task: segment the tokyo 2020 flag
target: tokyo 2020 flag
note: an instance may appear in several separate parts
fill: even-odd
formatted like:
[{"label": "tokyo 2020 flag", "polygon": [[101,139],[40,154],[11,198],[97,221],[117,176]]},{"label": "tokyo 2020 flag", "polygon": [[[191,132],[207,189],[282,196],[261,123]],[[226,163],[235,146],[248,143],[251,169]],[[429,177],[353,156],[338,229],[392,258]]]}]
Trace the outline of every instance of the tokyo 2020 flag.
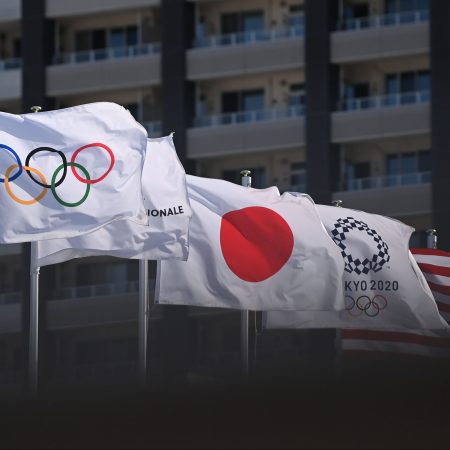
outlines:
[{"label": "tokyo 2020 flag", "polygon": [[146,132],[123,107],[112,103],[95,103],[64,109],[34,114],[14,115],[0,112],[0,243],[13,243],[74,236],[89,232],[118,219],[133,218],[139,222],[147,223],[141,187],[141,175],[146,148]]},{"label": "tokyo 2020 flag", "polygon": [[149,226],[141,225],[133,220],[119,220],[111,223],[93,232],[72,238],[64,239],[50,239],[38,243],[37,259],[36,264],[40,266],[64,262],[76,258],[89,256],[104,255],[126,258],[151,260],[156,259],[186,259],[188,255],[188,230],[191,211],[187,194],[185,171],[177,156],[172,136],[147,140],[147,149],[142,176],[142,186],[144,197],[144,203],[149,215]]},{"label": "tokyo 2020 flag", "polygon": [[247,188],[224,181],[188,176],[188,192],[193,214],[190,225],[189,256],[187,261],[158,261],[155,301],[161,304],[176,304],[256,310],[282,309],[287,310],[339,310],[344,308],[342,289],[342,276],[344,265],[338,249],[327,234],[321,222],[313,202],[308,196],[297,198],[287,195],[280,196],[277,187],[262,190]]},{"label": "tokyo 2020 flag", "polygon": [[340,312],[296,313],[271,312],[267,314],[267,328],[323,328],[380,329],[414,329],[447,330],[448,326],[440,316],[436,303],[424,277],[408,249],[412,228],[396,220],[382,216],[343,208],[317,205],[320,216],[329,234],[339,249],[345,265],[344,278],[344,290],[345,310]]}]

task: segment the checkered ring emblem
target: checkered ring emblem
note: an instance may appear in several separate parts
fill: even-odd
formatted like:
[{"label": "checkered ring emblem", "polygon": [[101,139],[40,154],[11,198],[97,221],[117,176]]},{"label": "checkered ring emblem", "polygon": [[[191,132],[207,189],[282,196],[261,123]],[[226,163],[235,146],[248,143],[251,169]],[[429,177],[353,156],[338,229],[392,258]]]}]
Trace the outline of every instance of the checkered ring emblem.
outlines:
[{"label": "checkered ring emblem", "polygon": [[[337,220],[331,233],[333,239],[340,249],[345,262],[345,271],[349,273],[355,272],[357,274],[367,274],[371,269],[374,273],[380,271],[385,264],[390,260],[390,256],[388,252],[388,246],[374,229],[372,229],[365,223],[348,216],[347,218],[341,218]],[[365,258],[364,260],[356,259],[350,254],[345,243],[347,233],[355,229],[364,232],[376,242],[377,253],[374,253],[371,259]]]}]

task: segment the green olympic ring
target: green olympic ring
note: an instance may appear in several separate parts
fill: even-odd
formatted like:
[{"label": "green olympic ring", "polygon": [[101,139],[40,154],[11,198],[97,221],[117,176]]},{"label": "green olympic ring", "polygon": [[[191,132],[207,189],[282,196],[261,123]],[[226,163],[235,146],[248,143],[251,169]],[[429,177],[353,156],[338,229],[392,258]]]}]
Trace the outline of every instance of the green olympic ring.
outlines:
[{"label": "green olympic ring", "polygon": [[[57,201],[62,205],[68,207],[75,207],[79,206],[85,202],[89,195],[91,186],[90,184],[86,184],[86,191],[83,197],[77,202],[72,203],[66,202],[60,198],[56,192],[56,179],[59,173],[66,166],[62,163],[55,171],[52,177],[51,184],[51,189],[54,196]],[[86,180],[90,180],[90,176],[86,168],[81,165],[77,163],[72,162],[68,162],[67,166],[75,167],[81,170],[85,176]]]}]

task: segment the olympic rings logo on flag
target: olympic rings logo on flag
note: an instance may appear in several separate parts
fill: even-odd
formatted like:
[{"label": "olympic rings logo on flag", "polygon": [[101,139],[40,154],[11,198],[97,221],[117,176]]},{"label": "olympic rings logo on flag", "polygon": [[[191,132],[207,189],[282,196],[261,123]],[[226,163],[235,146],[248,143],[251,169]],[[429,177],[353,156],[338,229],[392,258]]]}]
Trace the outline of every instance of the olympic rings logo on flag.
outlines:
[{"label": "olympic rings logo on flag", "polygon": [[380,294],[376,294],[372,299],[366,295],[361,295],[355,300],[352,296],[348,295],[345,296],[345,310],[353,317],[360,317],[363,313],[369,317],[373,317],[377,316],[380,312],[386,308],[388,303],[386,298]]},{"label": "olympic rings logo on flag", "polygon": [[[0,144],[0,148],[9,152],[13,155],[18,164],[13,164],[6,170],[4,179],[0,178],[0,183],[3,183],[6,191],[10,198],[17,203],[27,206],[35,204],[41,201],[50,189],[57,202],[66,207],[76,207],[81,205],[87,200],[92,185],[96,184],[104,180],[112,170],[115,164],[115,156],[112,150],[104,144],[100,143],[91,143],[78,148],[73,154],[69,163],[66,156],[63,152],[50,147],[40,147],[33,150],[27,155],[24,166],[22,163],[19,156],[15,150],[4,144]],[[75,161],[78,156],[83,150],[94,147],[103,148],[109,154],[111,161],[109,167],[103,175],[95,179],[91,179],[90,175],[86,168]],[[86,189],[84,194],[81,199],[75,202],[68,202],[62,199],[58,194],[56,190],[65,180],[69,166],[73,174],[78,181],[86,185]],[[30,161],[33,156],[41,152],[46,152],[55,153],[61,157],[62,164],[56,168],[49,183],[43,173],[37,169],[30,166]],[[12,191],[10,183],[22,175],[24,170],[34,183],[42,187],[42,191],[35,197],[29,200],[23,200],[16,196]],[[78,170],[82,172],[83,177],[79,174]],[[17,169],[14,174],[11,173]]]}]

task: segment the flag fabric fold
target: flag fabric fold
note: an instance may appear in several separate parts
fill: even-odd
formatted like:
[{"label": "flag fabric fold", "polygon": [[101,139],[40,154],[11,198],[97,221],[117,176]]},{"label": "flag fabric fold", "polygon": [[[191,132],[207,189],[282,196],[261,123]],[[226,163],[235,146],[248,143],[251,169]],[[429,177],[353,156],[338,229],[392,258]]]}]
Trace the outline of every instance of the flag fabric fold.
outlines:
[{"label": "flag fabric fold", "polygon": [[409,240],[413,229],[399,221],[382,216],[344,208],[317,205],[319,214],[328,232],[341,252],[341,258],[346,262],[343,280],[344,290],[345,310],[338,312],[269,312],[265,318],[265,324],[268,329],[285,328],[318,328],[407,330],[416,329],[448,331],[449,327],[440,315],[436,303],[424,277],[408,249]]},{"label": "flag fabric fold", "polygon": [[187,176],[188,192],[193,212],[190,228],[190,242],[189,257],[187,261],[158,261],[155,302],[161,304],[176,304],[256,310],[293,310],[338,310],[344,308],[341,280],[344,264],[337,248],[322,225],[314,204],[308,196],[296,198],[289,195],[280,196],[278,188],[260,189],[247,188],[220,180]]},{"label": "flag fabric fold", "polygon": [[38,242],[38,258],[36,262],[36,266],[42,266],[59,263],[81,257],[106,255],[124,258],[153,260],[158,259],[187,259],[188,253],[188,230],[191,213],[187,192],[185,171],[177,156],[172,135],[160,138],[147,140],[147,149],[142,176],[142,187],[145,207],[149,218],[149,225],[142,225],[132,220],[119,220],[105,226],[93,232],[77,237],[65,239],[54,239]]},{"label": "flag fabric fold", "polygon": [[76,236],[92,231],[116,220],[130,218],[143,224],[147,222],[141,188],[141,174],[145,154],[147,134],[142,126],[138,124],[127,110],[113,103],[94,103],[60,110],[20,115],[0,113],[0,232],[0,243],[15,243]]}]

